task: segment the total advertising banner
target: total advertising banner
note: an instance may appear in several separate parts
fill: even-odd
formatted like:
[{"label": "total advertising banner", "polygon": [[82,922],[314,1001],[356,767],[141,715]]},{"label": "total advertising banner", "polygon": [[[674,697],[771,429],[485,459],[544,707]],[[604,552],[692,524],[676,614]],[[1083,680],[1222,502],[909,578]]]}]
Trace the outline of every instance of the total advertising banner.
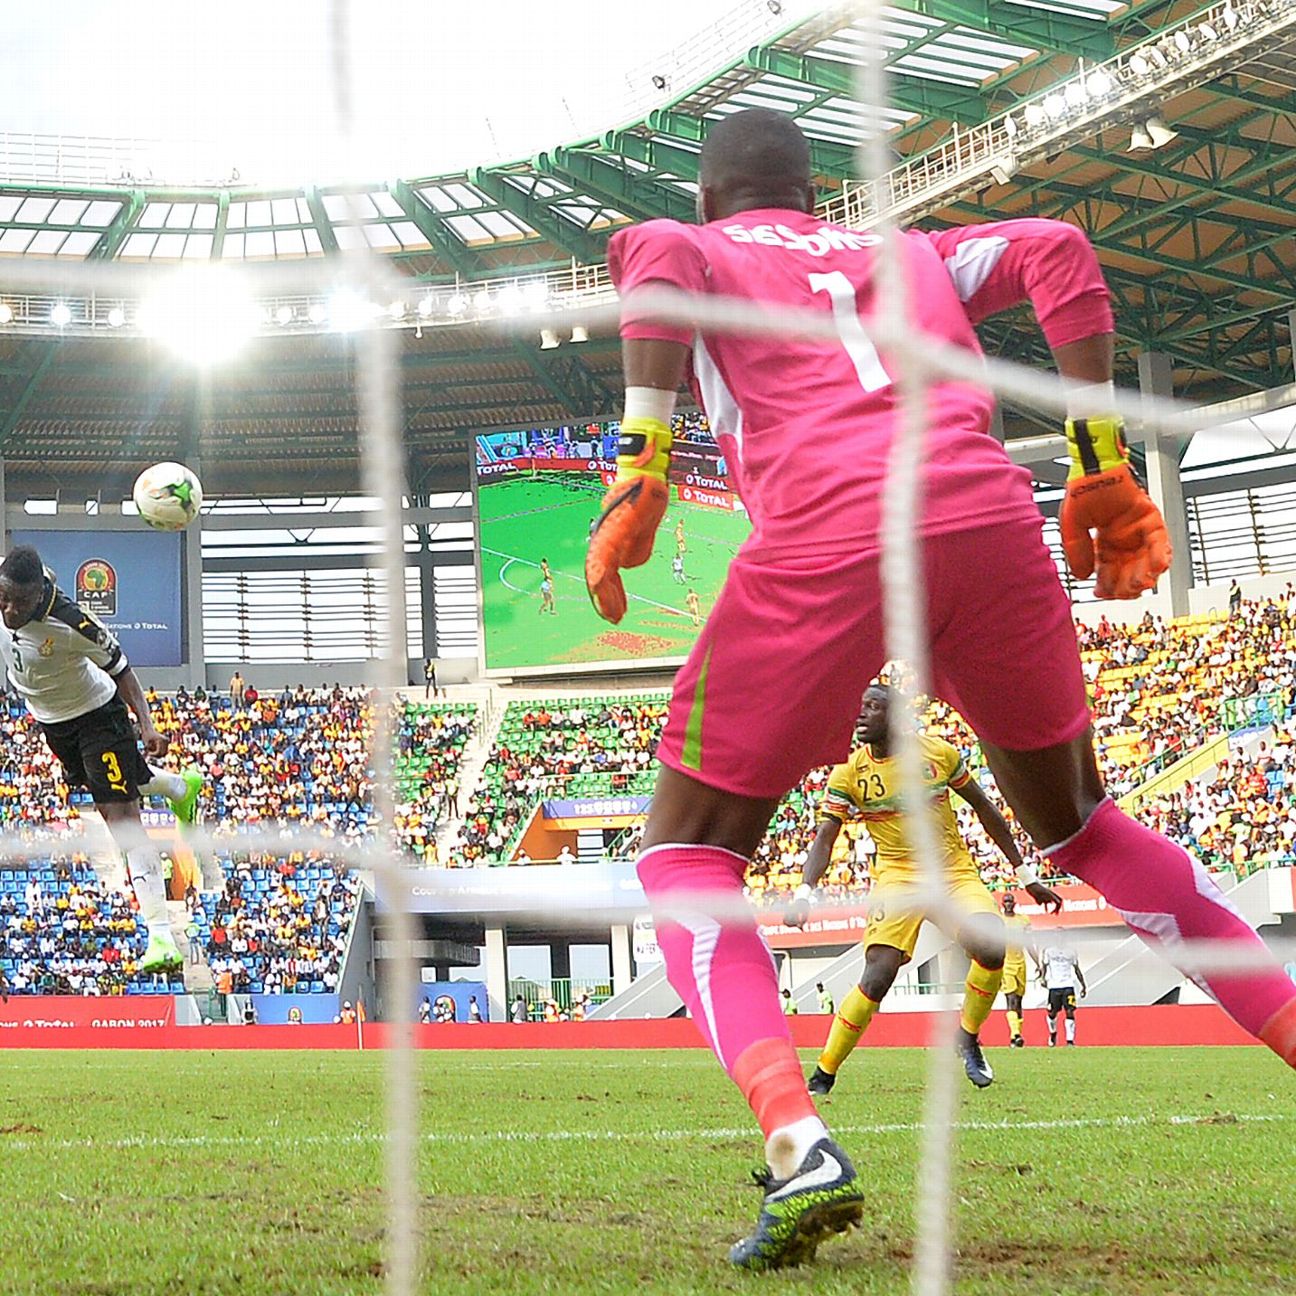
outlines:
[{"label": "total advertising banner", "polygon": [[9,995],[7,1002],[0,1000],[0,1047],[8,1030],[25,1029],[54,1031],[79,1029],[112,1030],[124,1028],[145,1031],[175,1025],[175,998],[171,994],[142,996],[111,996]]},{"label": "total advertising banner", "polygon": [[54,572],[60,588],[104,623],[119,639],[132,665],[148,668],[182,665],[181,535],[149,531],[141,525],[140,531],[72,530],[13,531],[12,543],[34,545],[47,567]]}]

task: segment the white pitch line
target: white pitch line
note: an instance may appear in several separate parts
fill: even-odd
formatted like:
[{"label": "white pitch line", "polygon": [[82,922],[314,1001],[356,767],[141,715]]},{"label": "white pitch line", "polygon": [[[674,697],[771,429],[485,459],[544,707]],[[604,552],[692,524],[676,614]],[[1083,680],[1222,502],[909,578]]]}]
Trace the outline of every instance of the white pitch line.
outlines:
[{"label": "white pitch line", "polygon": [[[274,1148],[381,1145],[388,1139],[382,1131],[362,1131],[357,1133],[308,1135],[278,1134],[215,1136],[208,1135],[131,1137],[113,1140],[0,1140],[0,1160],[5,1152],[125,1150],[242,1147],[267,1147]],[[698,1129],[632,1131],[596,1130],[429,1132],[420,1136],[420,1143],[462,1146],[520,1143],[670,1143],[688,1141],[756,1141],[758,1132],[747,1126]],[[1249,1124],[1296,1122],[1296,1114],[1243,1114],[1215,1112],[1211,1113],[1028,1120],[955,1121],[954,1129],[976,1132],[1048,1131],[1078,1129]],[[893,1122],[833,1126],[835,1135],[883,1135],[917,1133],[925,1129],[923,1122]]]},{"label": "white pitch line", "polygon": [[[688,615],[686,612],[643,595],[627,591],[627,600],[642,602],[662,610],[681,617]],[[482,552],[510,560],[501,570],[500,577],[507,566],[514,562],[534,568],[539,569],[539,563],[482,546]],[[561,570],[553,574],[583,584],[583,578]],[[509,588],[517,590],[516,586],[503,582]],[[527,593],[531,591],[518,591]]]}]

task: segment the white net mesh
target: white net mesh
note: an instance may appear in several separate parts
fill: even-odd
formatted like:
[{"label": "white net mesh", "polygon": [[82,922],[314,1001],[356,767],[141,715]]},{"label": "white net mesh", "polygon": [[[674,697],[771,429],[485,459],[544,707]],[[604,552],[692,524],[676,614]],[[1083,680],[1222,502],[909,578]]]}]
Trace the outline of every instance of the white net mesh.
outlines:
[{"label": "white net mesh", "polygon": [[[929,679],[918,527],[926,386],[941,376],[972,380],[1059,416],[1066,411],[1066,393],[1057,378],[917,335],[898,269],[898,256],[879,258],[880,309],[864,326],[870,338],[900,360],[894,379],[903,396],[903,413],[893,449],[883,515],[883,579],[888,657],[910,664],[901,687],[912,695],[925,691]],[[291,835],[293,850],[315,851],[378,875],[384,889],[384,916],[393,956],[382,960],[384,1013],[388,1021],[386,1284],[393,1296],[411,1296],[420,1274],[415,1170],[418,1124],[412,1017],[416,971],[407,864],[386,831],[355,842],[301,828]],[[357,349],[363,491],[382,502],[385,644],[369,682],[389,696],[405,684],[404,449],[394,331],[376,327],[361,332]],[[953,1142],[957,1126],[955,1073],[948,1063],[956,1018],[945,1011],[934,1035],[922,1126],[913,1291],[935,1296],[951,1287]],[[639,309],[691,327],[838,341],[835,324],[821,313],[765,312],[757,304],[655,290],[640,297]],[[347,290],[379,303],[400,296],[401,280],[388,263],[373,255],[349,254],[322,263],[278,264],[255,270],[257,294],[265,299]],[[928,912],[953,927],[963,915],[942,885],[942,862],[925,798],[915,729],[901,720],[911,709],[895,706],[897,751],[926,885],[921,897]],[[63,293],[126,301],[137,300],[154,277],[150,272],[112,263],[50,266],[13,263],[5,268],[8,286],[54,297]],[[867,106],[888,103],[882,3],[858,4],[868,46],[880,55],[862,63],[858,96],[865,123],[881,117]],[[1201,424],[1203,416],[1171,402],[1120,392],[1118,409],[1143,434],[1179,434]],[[394,813],[391,709],[375,707],[371,760],[377,772],[374,799],[380,825],[391,825]],[[335,0],[329,9],[333,46],[335,115],[339,134],[346,137],[350,123],[348,4]],[[567,326],[614,327],[616,306],[581,307],[533,312],[524,321],[495,321],[499,330]],[[1187,972],[1254,966],[1259,955],[1189,944],[1178,949],[1176,962]],[[587,925],[598,910],[565,888],[561,904],[546,901],[541,886],[534,899],[536,913],[553,927]],[[861,155],[864,186],[879,192],[890,165],[885,134],[875,130]],[[240,833],[237,849],[282,855],[286,836],[276,828]],[[14,860],[48,854],[48,847],[16,833],[0,837],[0,853]],[[707,912],[738,922],[751,915],[747,902],[727,895],[705,898]],[[466,877],[445,900],[446,909],[472,913],[473,888]],[[230,842],[214,835],[197,841],[201,850],[221,852]],[[874,225],[886,244],[898,236],[889,220]]]}]

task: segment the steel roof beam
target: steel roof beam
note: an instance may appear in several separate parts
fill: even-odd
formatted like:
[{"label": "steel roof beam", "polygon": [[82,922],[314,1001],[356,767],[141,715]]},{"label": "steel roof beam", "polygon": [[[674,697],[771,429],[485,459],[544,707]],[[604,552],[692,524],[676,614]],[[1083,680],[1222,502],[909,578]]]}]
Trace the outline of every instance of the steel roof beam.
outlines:
[{"label": "steel roof beam", "polygon": [[992,0],[894,0],[898,8],[929,16],[950,24],[976,29],[997,36],[1013,44],[1031,46],[1043,52],[1062,54],[1099,61],[1109,58],[1116,52],[1113,32],[1107,22],[1076,17],[1056,11],[1038,10],[1016,5],[1009,7]]},{"label": "steel roof beam", "polygon": [[[646,120],[647,129],[656,134],[701,145],[712,123],[709,119],[694,117],[667,109],[651,112]],[[817,173],[852,178],[855,173],[855,149],[850,145],[810,138],[808,142],[810,147],[812,170]],[[604,138],[604,144],[616,151],[621,151],[609,142],[612,138],[644,138],[627,132],[610,132]],[[696,179],[696,160],[693,173],[684,178]],[[822,98],[833,98],[837,92],[826,93]],[[807,105],[795,115],[809,110],[812,105]],[[634,152],[627,152],[627,156],[635,157]]]},{"label": "steel roof beam", "polygon": [[605,255],[605,240],[553,213],[545,202],[509,183],[504,174],[485,168],[478,168],[468,173],[470,182],[487,195],[503,209],[524,222],[550,243],[581,261],[594,261]]},{"label": "steel roof beam", "polygon": [[6,452],[19,422],[41,386],[45,375],[57,353],[59,342],[56,340],[46,343],[37,344],[44,347],[41,357],[7,415],[4,424],[0,428],[0,456]]},{"label": "steel roof beam", "polygon": [[[954,86],[921,78],[905,76],[903,69],[892,69],[889,87],[891,100],[896,105],[929,117],[948,118],[970,125],[984,121],[987,107],[977,88]],[[855,70],[851,65],[759,45],[747,53],[745,60],[747,65],[759,71],[798,81],[815,88],[853,99],[857,90]]]},{"label": "steel roof beam", "polygon": [[413,222],[438,256],[449,265],[455,274],[470,278],[475,277],[476,269],[466,248],[445,225],[438,214],[422,201],[405,180],[392,181],[389,191],[408,219]]},{"label": "steel roof beam", "polygon": [[110,260],[115,258],[121,246],[145,208],[146,196],[145,191],[134,189],[124,200],[118,213],[89,254],[86,260]]},{"label": "steel roof beam", "polygon": [[536,170],[583,190],[598,202],[638,219],[671,218],[690,221],[694,215],[694,204],[691,195],[628,169],[618,167],[607,159],[583,150],[561,147],[538,155],[534,164]]}]

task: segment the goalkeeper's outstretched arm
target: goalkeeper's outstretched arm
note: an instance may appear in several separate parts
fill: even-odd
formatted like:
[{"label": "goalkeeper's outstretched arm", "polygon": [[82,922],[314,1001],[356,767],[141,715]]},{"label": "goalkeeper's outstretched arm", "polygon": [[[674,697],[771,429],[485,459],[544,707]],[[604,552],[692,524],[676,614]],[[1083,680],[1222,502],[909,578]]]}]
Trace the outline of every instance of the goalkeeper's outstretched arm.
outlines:
[{"label": "goalkeeper's outstretched arm", "polygon": [[654,539],[668,502],[668,478],[672,440],[671,421],[678,387],[683,380],[689,353],[684,343],[659,339],[624,339],[622,344],[626,386],[626,397],[617,456],[617,476],[602,501],[602,510],[590,537],[585,569],[587,588],[600,617],[617,624],[626,612],[626,596],[620,573],[623,569],[641,566],[651,556]]}]

